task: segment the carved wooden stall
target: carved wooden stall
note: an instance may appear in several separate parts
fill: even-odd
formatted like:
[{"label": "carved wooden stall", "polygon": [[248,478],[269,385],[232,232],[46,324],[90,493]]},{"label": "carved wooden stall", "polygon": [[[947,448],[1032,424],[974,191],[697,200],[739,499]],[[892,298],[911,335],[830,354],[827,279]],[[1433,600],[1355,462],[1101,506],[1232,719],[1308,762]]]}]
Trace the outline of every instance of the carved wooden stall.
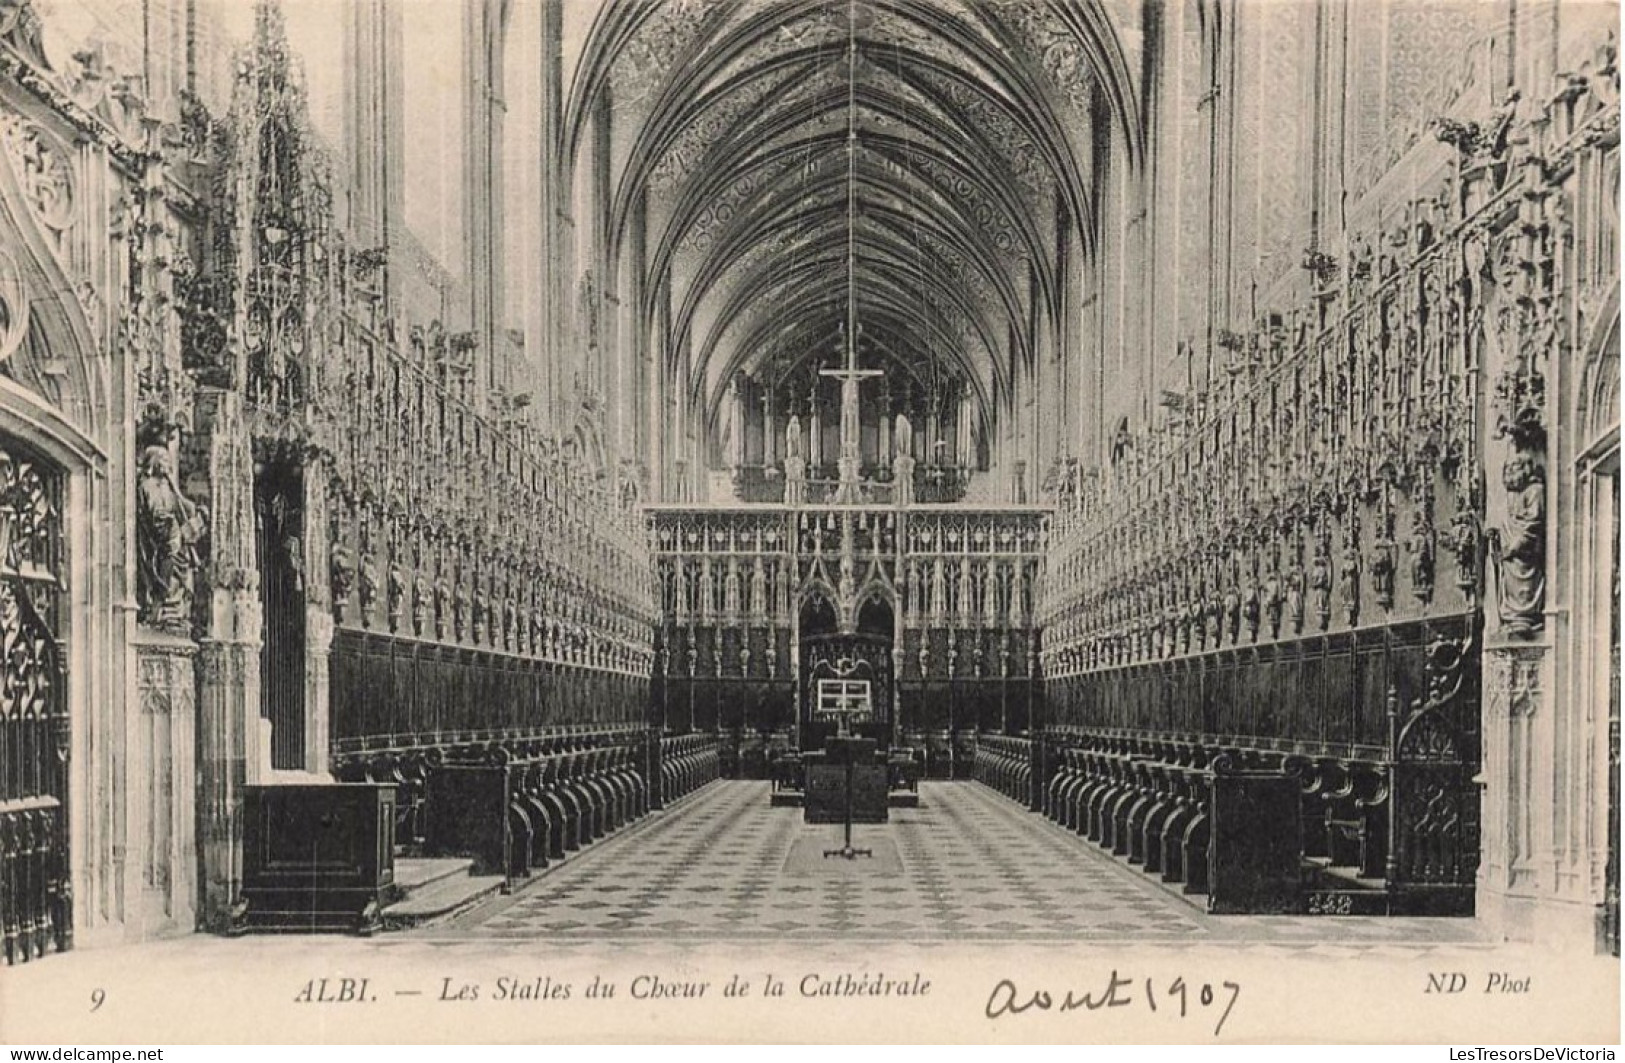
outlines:
[{"label": "carved wooden stall", "polygon": [[[481,333],[453,331],[400,298],[406,284],[426,284],[404,238],[387,247],[359,246],[335,213],[333,169],[314,137],[273,4],[257,9],[256,48],[240,72],[231,114],[219,123],[199,117],[198,140],[223,175],[199,206],[211,222],[178,288],[189,364],[218,406],[200,446],[215,497],[211,548],[233,611],[222,612],[241,657],[258,652],[220,692],[228,713],[256,702],[264,736],[246,736],[251,776],[291,770],[393,788],[394,837],[406,853],[458,852],[511,875],[521,874],[646,812],[661,751],[645,730],[655,611],[646,532],[632,493],[587,448],[535,439],[510,403],[475,386]],[[340,805],[356,788],[334,785],[329,794]],[[264,898],[275,891],[250,881],[243,893]],[[291,851],[273,838],[262,840],[265,852]],[[575,437],[596,437],[597,426],[584,422]],[[270,817],[259,828],[304,820]],[[444,280],[441,306],[457,301]],[[303,800],[320,804],[320,786]]]},{"label": "carved wooden stall", "polygon": [[[1254,332],[1219,337],[1238,367],[1212,393],[1194,396],[1179,425],[1122,447],[1116,464],[1064,483],[1043,619],[1050,722],[1042,758],[1050,814],[1107,845],[1125,830],[1143,833],[1147,854],[1174,852],[1201,832],[1203,856],[1217,869],[1227,847],[1277,828],[1300,834],[1301,887],[1231,906],[1210,892],[1214,909],[1470,913],[1478,857],[1481,682],[1485,597],[1498,615],[1501,639],[1523,637],[1540,625],[1541,354],[1491,360],[1490,351],[1532,349],[1516,340],[1549,302],[1539,289],[1543,230],[1526,223],[1521,174],[1485,185],[1472,137],[1457,165],[1442,167],[1433,195],[1410,203],[1398,223],[1353,238],[1348,262],[1313,255],[1314,301],[1294,314],[1264,317]],[[1254,831],[1223,837],[1219,758],[1292,781],[1301,793],[1294,812],[1274,800]],[[1152,855],[1146,868],[1192,885],[1198,870]],[[1101,811],[1100,794],[1144,795],[1138,819],[1132,801]],[[1484,467],[1498,453],[1503,471],[1486,492]],[[1452,143],[1467,135],[1445,125],[1439,139]],[[1485,554],[1498,578],[1485,591]]]}]

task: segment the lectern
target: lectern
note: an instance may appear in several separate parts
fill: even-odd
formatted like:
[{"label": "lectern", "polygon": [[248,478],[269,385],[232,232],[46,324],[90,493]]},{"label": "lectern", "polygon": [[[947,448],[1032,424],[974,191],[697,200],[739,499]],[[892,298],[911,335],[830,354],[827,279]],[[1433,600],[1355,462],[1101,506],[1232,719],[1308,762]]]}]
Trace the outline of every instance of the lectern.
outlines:
[{"label": "lectern", "polygon": [[[875,769],[876,740],[846,736],[837,736],[827,740],[825,763],[828,769],[838,769],[843,776],[843,814],[844,838],[842,848],[824,851],[824,857],[839,857],[850,860],[859,856],[872,857],[872,850],[854,848],[852,841],[852,827],[854,819],[854,798],[856,775],[860,768]],[[884,814],[884,784],[881,790],[881,809]]]}]

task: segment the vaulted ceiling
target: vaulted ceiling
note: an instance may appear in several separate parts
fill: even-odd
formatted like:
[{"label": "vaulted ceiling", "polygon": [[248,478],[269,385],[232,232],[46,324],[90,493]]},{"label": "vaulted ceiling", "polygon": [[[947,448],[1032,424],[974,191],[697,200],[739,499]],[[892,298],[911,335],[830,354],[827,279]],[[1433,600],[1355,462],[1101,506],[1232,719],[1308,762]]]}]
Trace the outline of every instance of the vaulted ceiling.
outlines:
[{"label": "vaulted ceiling", "polygon": [[[632,219],[643,218],[646,265],[644,316],[658,328],[657,304],[669,284],[670,333],[659,349],[675,353],[687,336],[692,370],[683,385],[704,417],[714,411],[736,371],[779,387],[838,355],[848,296],[848,239],[856,246],[855,293],[864,360],[922,388],[967,382],[989,422],[1010,399],[1012,377],[1056,336],[1065,271],[1085,268],[1096,244],[1101,156],[1114,142],[1135,166],[1139,140],[1133,43],[1100,0],[645,0],[608,3],[593,26],[563,116],[567,156],[585,165],[589,117],[609,104],[610,256],[624,252]],[[856,126],[858,147],[848,162],[848,124]]]}]

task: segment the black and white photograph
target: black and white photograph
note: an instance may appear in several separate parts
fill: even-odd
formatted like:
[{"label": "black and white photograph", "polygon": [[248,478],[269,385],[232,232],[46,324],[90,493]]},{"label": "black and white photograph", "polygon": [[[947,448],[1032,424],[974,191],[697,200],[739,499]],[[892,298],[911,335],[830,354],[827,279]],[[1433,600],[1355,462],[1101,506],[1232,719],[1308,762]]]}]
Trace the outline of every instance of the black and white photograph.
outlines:
[{"label": "black and white photograph", "polygon": [[1620,7],[1611,0],[0,0],[0,1043],[22,1046],[525,1044],[578,1042],[1595,1045],[1620,1044]]}]

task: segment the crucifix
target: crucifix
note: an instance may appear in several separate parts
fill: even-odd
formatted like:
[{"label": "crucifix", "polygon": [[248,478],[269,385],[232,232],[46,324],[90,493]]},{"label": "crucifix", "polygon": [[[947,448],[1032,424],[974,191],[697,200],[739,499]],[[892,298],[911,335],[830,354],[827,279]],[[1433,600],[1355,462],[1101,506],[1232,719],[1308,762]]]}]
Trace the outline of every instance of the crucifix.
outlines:
[{"label": "crucifix", "polygon": [[861,465],[860,434],[859,385],[863,379],[883,375],[882,370],[860,370],[856,364],[855,344],[848,342],[844,369],[820,370],[821,375],[839,379],[841,383],[839,475],[840,479],[836,502],[855,503],[859,501],[858,488]]}]

